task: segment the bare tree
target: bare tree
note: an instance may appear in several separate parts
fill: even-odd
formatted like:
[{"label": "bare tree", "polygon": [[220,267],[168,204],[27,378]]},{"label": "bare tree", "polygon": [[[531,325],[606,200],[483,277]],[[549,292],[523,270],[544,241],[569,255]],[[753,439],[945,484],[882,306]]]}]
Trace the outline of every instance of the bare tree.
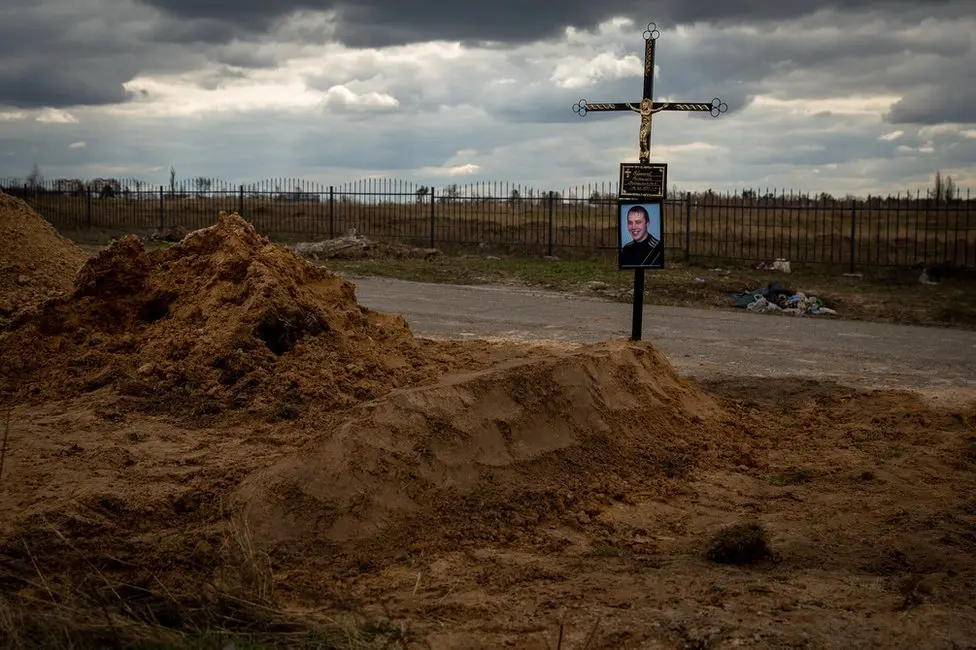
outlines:
[{"label": "bare tree", "polygon": [[209,192],[212,186],[212,179],[204,177],[198,177],[194,179],[194,183],[197,194],[198,197],[202,197],[204,193]]},{"label": "bare tree", "polygon": [[929,197],[935,199],[936,203],[940,201],[943,194],[943,181],[941,172],[937,170],[934,175],[934,188],[929,193]]},{"label": "bare tree", "polygon": [[946,175],[944,181],[943,193],[944,201],[948,203],[952,202],[956,197],[956,186],[951,176]]},{"label": "bare tree", "polygon": [[32,189],[38,189],[43,183],[43,178],[36,162],[32,167],[31,171],[26,180],[27,186]]},{"label": "bare tree", "polygon": [[929,198],[938,203],[944,202],[948,203],[956,199],[957,187],[951,176],[947,175],[943,176],[941,171],[936,171],[934,175],[934,187],[927,192]]}]

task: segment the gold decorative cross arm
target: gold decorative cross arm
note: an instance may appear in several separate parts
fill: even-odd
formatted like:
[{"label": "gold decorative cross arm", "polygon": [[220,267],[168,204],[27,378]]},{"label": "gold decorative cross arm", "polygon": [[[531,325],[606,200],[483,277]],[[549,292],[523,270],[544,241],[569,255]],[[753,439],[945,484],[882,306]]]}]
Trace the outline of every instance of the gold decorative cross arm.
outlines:
[{"label": "gold decorative cross arm", "polygon": [[707,112],[713,117],[717,117],[728,110],[727,104],[716,98],[709,102],[653,102],[653,86],[655,51],[656,39],[661,35],[654,22],[650,22],[644,32],[645,44],[645,58],[643,86],[643,98],[640,102],[612,103],[597,103],[591,104],[582,99],[574,105],[573,110],[582,117],[589,112],[610,112],[629,111],[639,113],[641,117],[639,140],[639,160],[644,163],[649,162],[651,141],[651,119],[653,114],[664,111]]}]

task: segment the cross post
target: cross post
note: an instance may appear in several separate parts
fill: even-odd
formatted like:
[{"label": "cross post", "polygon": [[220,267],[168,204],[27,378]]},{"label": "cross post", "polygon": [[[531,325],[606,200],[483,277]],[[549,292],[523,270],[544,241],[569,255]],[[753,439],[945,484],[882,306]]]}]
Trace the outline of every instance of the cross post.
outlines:
[{"label": "cross post", "polygon": [[[653,243],[658,254],[649,266],[646,261],[626,264],[621,256],[620,268],[634,268],[634,283],[632,329],[632,340],[639,341],[641,337],[644,292],[645,268],[663,268],[664,202],[666,191],[666,164],[651,166],[650,161],[652,118],[655,113],[675,111],[690,112],[707,112],[714,118],[728,110],[728,105],[716,97],[710,102],[655,102],[653,98],[656,41],[661,35],[655,23],[650,21],[643,33],[645,45],[643,88],[642,99],[638,102],[610,103],[589,103],[582,98],[572,108],[582,118],[589,112],[612,112],[629,111],[639,113],[641,120],[638,140],[640,169],[633,169],[633,163],[621,164],[621,182],[618,199],[636,199],[658,210],[661,241],[648,236],[648,227],[644,227],[644,239],[637,240],[637,235],[630,235],[635,239],[623,249],[629,249],[639,242],[643,247],[648,240]],[[625,169],[628,165],[632,168],[627,171],[633,179],[638,172],[643,181],[633,184],[643,189],[636,191],[624,187]],[[646,208],[636,208],[644,210],[645,220],[649,224]]]}]

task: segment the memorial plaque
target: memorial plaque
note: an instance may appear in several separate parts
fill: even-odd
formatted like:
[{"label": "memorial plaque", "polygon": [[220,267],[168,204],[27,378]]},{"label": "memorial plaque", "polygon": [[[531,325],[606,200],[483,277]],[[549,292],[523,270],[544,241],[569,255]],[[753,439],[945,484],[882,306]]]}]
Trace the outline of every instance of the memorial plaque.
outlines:
[{"label": "memorial plaque", "polygon": [[666,198],[667,178],[667,163],[621,163],[620,170],[619,197],[623,199],[657,199],[662,201]]}]

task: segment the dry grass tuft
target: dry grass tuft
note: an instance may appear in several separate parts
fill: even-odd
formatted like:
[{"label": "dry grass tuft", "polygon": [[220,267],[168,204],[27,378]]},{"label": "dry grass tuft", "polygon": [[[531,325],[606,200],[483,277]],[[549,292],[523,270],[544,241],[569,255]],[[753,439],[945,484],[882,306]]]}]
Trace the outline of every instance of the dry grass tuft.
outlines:
[{"label": "dry grass tuft", "polygon": [[772,556],[766,540],[765,532],[760,524],[751,522],[732,525],[722,529],[713,538],[710,543],[707,555],[710,560],[717,563],[738,565],[753,564]]},{"label": "dry grass tuft", "polygon": [[222,589],[229,593],[235,593],[245,599],[268,605],[274,604],[274,579],[270,556],[266,552],[257,550],[254,545],[253,538],[246,512],[241,511],[232,514],[227,520],[228,529],[220,549],[221,563],[220,581]]},{"label": "dry grass tuft", "polygon": [[[82,650],[109,648],[156,649],[208,649],[261,650],[265,648],[292,648],[330,650],[364,650],[405,645],[406,625],[395,625],[385,619],[376,621],[351,609],[346,616],[324,620],[313,612],[289,611],[274,602],[273,578],[269,556],[255,549],[245,517],[240,513],[228,519],[227,533],[220,551],[228,563],[216,584],[202,584],[191,593],[171,590],[154,576],[141,584],[128,583],[99,569],[95,558],[89,557],[56,527],[48,523],[46,528],[59,543],[42,551],[32,542],[21,538],[24,562],[0,562],[0,650],[37,650],[55,648]],[[71,574],[46,572],[44,567],[62,563],[53,554],[76,556]],[[132,575],[146,573],[132,566]]]}]

